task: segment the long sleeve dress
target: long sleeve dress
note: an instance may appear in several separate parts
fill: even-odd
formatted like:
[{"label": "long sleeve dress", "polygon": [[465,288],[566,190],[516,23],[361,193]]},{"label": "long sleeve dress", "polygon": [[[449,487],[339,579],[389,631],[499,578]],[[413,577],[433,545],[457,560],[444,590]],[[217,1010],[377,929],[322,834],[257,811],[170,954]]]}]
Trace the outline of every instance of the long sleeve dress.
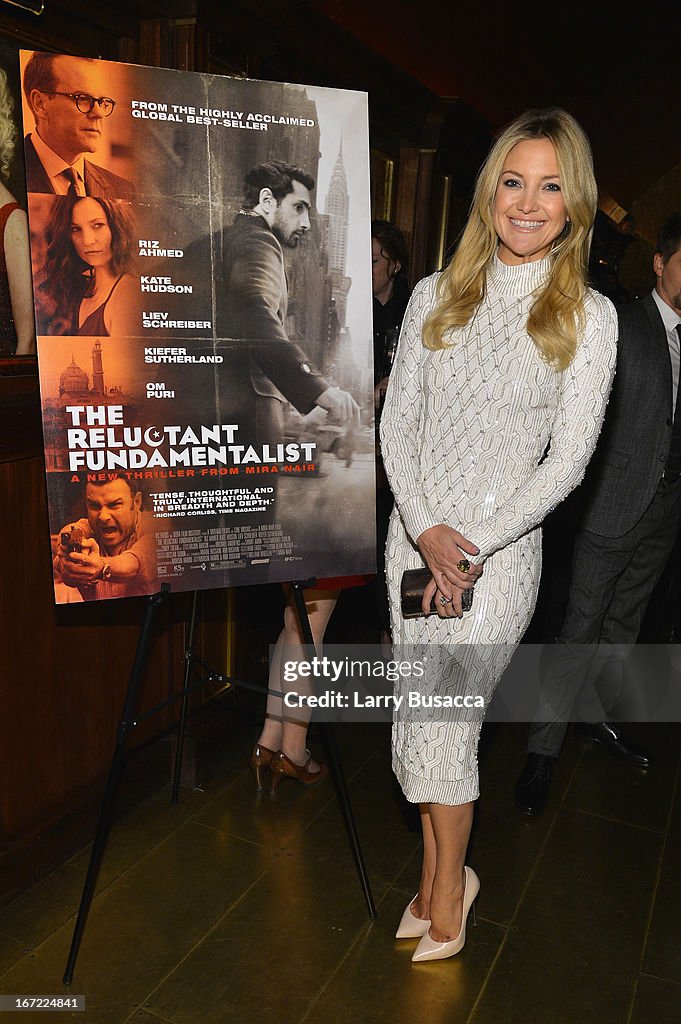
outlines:
[{"label": "long sleeve dress", "polygon": [[[596,445],[613,379],[616,359],[617,321],[614,306],[603,294],[590,290],[585,300],[586,326],[570,367],[558,372],[546,362],[525,329],[529,309],[550,270],[550,258],[511,267],[495,257],[488,271],[486,294],[468,326],[452,331],[450,346],[433,352],[422,346],[422,323],[436,302],[437,274],[422,280],[414,289],[405,318],[381,420],[382,453],[396,505],[391,517],[386,552],[393,638],[396,647],[416,645],[431,652],[423,686],[437,686],[447,676],[488,701],[532,618],[541,572],[541,522],[581,480]],[[478,797],[477,749],[481,720],[450,711],[396,716],[393,728],[393,768],[407,799],[414,802],[465,803]],[[424,565],[415,541],[425,529],[444,522],[481,548],[476,562],[484,561],[484,572],[476,584],[473,608],[460,619],[434,616],[403,620],[400,613],[399,592],[403,570]]]}]

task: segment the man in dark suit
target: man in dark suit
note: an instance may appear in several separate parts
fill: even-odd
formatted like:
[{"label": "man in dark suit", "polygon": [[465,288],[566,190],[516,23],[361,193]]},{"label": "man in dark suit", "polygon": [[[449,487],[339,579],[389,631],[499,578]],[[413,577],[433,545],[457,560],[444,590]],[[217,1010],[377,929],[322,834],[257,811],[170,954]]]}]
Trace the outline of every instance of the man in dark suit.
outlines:
[{"label": "man in dark suit", "polygon": [[623,645],[620,654],[637,641],[647,603],[672,551],[681,518],[681,402],[677,398],[680,373],[681,303],[681,212],[669,216],[659,234],[653,267],[656,276],[655,289],[642,300],[618,307],[619,331],[617,369],[601,437],[583,484],[584,512],[575,541],[566,615],[556,644],[547,648],[538,712],[530,729],[527,761],[514,789],[515,804],[524,814],[541,814],[548,798],[552,767],[560,752],[569,721],[575,719],[577,733],[600,743],[614,755],[641,768],[648,768],[653,758],[624,737],[616,726],[602,719],[620,696],[621,663],[612,645]]},{"label": "man in dark suit", "polygon": [[132,183],[85,158],[86,154],[95,153],[100,146],[105,121],[113,112],[116,100],[101,94],[103,87],[99,62],[95,60],[38,52],[33,52],[24,69],[23,88],[36,124],[35,130],[24,139],[27,191],[111,198],[132,198],[134,191]]},{"label": "man in dark suit", "polygon": [[283,441],[283,412],[287,400],[303,415],[320,405],[338,423],[351,423],[359,419],[359,408],[349,393],[331,386],[311,364],[305,352],[289,338],[286,329],[288,289],[284,263],[284,248],[295,249],[310,227],[311,193],[315,181],[300,169],[276,160],[253,167],[246,176],[244,206],[233,222],[213,239],[218,287],[216,299],[218,337],[233,342],[225,354],[223,377],[226,412],[240,427],[240,439],[267,443]]}]

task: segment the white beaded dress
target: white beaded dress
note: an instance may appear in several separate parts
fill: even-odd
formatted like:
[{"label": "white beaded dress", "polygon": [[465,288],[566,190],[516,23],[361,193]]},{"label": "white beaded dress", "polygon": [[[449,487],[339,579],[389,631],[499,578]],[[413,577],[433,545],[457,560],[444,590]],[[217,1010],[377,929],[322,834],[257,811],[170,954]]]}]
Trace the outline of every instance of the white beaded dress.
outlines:
[{"label": "white beaded dress", "polygon": [[[549,258],[510,267],[495,257],[488,271],[486,293],[470,324],[451,333],[452,345],[433,352],[422,346],[422,324],[435,302],[438,273],[422,280],[414,290],[406,313],[381,419],[382,454],[395,503],[388,534],[386,564],[395,650],[422,644],[431,652],[429,673],[443,670],[443,658],[454,661],[470,692],[480,693],[488,701],[532,618],[541,575],[541,521],[580,482],[596,445],[612,383],[616,361],[617,319],[613,304],[599,292],[589,291],[585,302],[586,328],[570,367],[559,372],[546,363],[525,328],[530,308],[550,269]],[[393,727],[393,768],[408,801],[463,804],[478,797],[477,748],[481,722],[441,710],[428,717],[396,714]],[[462,619],[433,616],[405,620],[400,615],[399,594],[402,571],[424,565],[415,541],[425,529],[443,522],[479,546],[485,571],[476,584],[473,607]],[[426,671],[425,687],[434,686]]]}]

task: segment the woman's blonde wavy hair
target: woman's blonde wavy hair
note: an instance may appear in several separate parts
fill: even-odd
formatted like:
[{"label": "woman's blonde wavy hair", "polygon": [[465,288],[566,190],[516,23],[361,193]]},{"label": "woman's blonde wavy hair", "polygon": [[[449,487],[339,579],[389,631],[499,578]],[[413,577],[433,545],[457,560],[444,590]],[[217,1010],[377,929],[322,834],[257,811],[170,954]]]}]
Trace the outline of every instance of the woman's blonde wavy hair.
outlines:
[{"label": "woman's blonde wavy hair", "polygon": [[422,342],[429,349],[436,350],[452,344],[446,337],[449,331],[468,324],[485,294],[487,267],[497,248],[498,238],[493,225],[493,208],[497,186],[508,154],[513,147],[522,141],[547,138],[555,148],[563,196],[569,221],[550,252],[552,271],[545,286],[537,295],[528,315],[527,330],[545,360],[559,370],[568,366],[576,353],[578,333],[585,325],[584,305],[592,230],[597,208],[597,191],[590,143],[582,128],[569,113],[557,106],[526,111],[504,129],[495,142],[478,176],[468,219],[453,257],[437,283],[438,305],[425,319]]},{"label": "woman's blonde wavy hair", "polygon": [[17,131],[13,116],[13,100],[9,88],[5,71],[0,68],[0,174],[4,180],[8,178],[16,140]]}]

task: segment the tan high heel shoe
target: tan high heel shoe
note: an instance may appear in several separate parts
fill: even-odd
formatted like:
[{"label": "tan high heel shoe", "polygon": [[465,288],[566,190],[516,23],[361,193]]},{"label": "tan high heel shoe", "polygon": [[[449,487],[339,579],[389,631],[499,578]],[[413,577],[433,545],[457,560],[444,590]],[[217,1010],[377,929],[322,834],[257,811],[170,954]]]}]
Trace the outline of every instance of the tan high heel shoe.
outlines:
[{"label": "tan high heel shoe", "polygon": [[328,765],[324,762],[319,762],[319,770],[315,772],[309,771],[308,767],[312,759],[309,749],[307,759],[303,765],[298,765],[280,751],[275,755],[270,764],[271,778],[271,786],[270,793],[275,795],[282,778],[286,777],[294,779],[306,786],[314,785],[322,781],[328,774]]},{"label": "tan high heel shoe", "polygon": [[472,906],[475,918],[474,902],[479,892],[480,884],[478,877],[471,867],[464,866],[464,887],[462,917],[460,932],[453,940],[442,942],[432,939],[429,928],[420,940],[412,957],[412,962],[421,962],[444,959],[457,954],[464,947],[466,936],[466,927],[468,914]]},{"label": "tan high heel shoe", "polygon": [[262,792],[263,786],[263,775],[264,769],[271,767],[272,760],[276,756],[276,752],[266,747],[259,743],[256,743],[249,757],[249,765],[255,777],[257,790]]}]

